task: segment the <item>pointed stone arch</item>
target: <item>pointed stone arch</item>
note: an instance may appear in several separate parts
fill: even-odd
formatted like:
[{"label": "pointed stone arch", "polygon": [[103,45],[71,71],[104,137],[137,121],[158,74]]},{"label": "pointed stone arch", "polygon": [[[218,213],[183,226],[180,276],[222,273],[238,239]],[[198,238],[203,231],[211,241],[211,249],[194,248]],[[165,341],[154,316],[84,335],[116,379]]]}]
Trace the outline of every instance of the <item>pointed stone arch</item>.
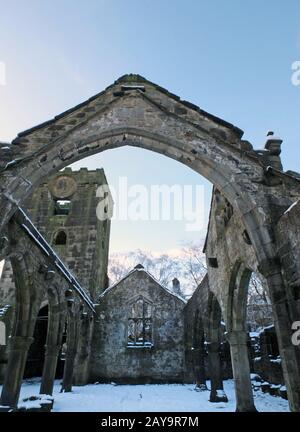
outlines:
[{"label": "pointed stone arch", "polygon": [[273,253],[269,238],[270,234],[264,225],[265,217],[263,210],[264,200],[258,185],[264,178],[264,163],[249,143],[241,139],[243,132],[236,127],[204,111],[192,104],[182,100],[177,96],[137,75],[125,75],[104,91],[49,121],[19,134],[10,146],[12,161],[6,165],[2,172],[5,194],[1,195],[1,209],[4,216],[1,222],[1,228],[5,225],[14,211],[15,203],[21,204],[31,190],[47,176],[74,162],[105,150],[127,145],[140,147],[163,154],[180,162],[202,175],[218,188],[228,200],[243,216],[247,230],[261,261]]},{"label": "pointed stone arch", "polygon": [[238,260],[235,264],[231,273],[231,276],[229,284],[228,299],[228,304],[226,309],[227,313],[227,327],[228,331],[247,331],[246,324],[247,300],[249,284],[252,272],[249,268],[245,266],[242,262]]},{"label": "pointed stone arch", "polygon": [[246,325],[246,318],[248,291],[249,283],[252,271],[244,265],[244,263],[238,260],[235,264],[232,271],[230,281],[228,301],[227,312],[227,336],[230,346],[233,372],[235,379],[235,388],[237,404],[236,411],[246,411],[251,412],[256,410],[254,403],[253,393],[250,376],[250,368],[248,348],[247,344],[248,340],[248,335]]}]

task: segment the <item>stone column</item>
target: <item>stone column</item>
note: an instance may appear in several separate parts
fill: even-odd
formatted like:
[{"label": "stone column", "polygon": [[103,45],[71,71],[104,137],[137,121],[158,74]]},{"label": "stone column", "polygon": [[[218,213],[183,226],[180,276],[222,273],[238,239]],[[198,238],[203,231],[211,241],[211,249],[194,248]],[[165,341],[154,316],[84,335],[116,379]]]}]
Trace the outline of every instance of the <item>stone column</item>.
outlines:
[{"label": "stone column", "polygon": [[74,384],[79,385],[84,385],[88,383],[90,366],[90,361],[92,346],[93,324],[93,317],[87,317],[82,320],[82,323],[80,329],[80,337],[77,355],[76,354],[74,373]]},{"label": "stone column", "polygon": [[9,352],[9,356],[7,368],[1,396],[1,405],[12,407],[16,407],[18,402],[25,367],[27,358],[28,351],[30,346],[34,340],[32,337],[20,336],[12,336],[9,341],[10,345]]},{"label": "stone column", "polygon": [[299,312],[297,309],[297,301],[288,299],[287,289],[284,284],[282,276],[280,272],[275,269],[272,273],[265,276],[268,284],[268,290],[272,303],[276,332],[282,364],[285,386],[286,384],[289,403],[291,412],[300,412],[300,355],[298,346],[293,345],[292,340],[292,321],[299,321]]},{"label": "stone column", "polygon": [[77,330],[78,330],[75,316],[70,314],[68,321],[67,334],[67,347],[65,363],[64,370],[62,387],[61,392],[71,392],[72,390],[73,379],[74,371],[75,358],[77,350]]},{"label": "stone column", "polygon": [[235,384],[236,402],[236,412],[252,412],[257,411],[254,404],[250,373],[250,369],[247,342],[247,333],[244,331],[232,331],[226,334],[230,345],[233,375]]},{"label": "stone column", "polygon": [[67,348],[66,358],[65,362],[63,378],[63,382],[61,392],[71,392],[72,390],[73,378],[74,366],[76,351],[75,349],[71,349]]},{"label": "stone column", "polygon": [[203,390],[207,390],[206,383],[205,362],[204,360],[205,354],[204,348],[205,347],[202,346],[194,348],[193,352],[193,356],[194,370],[196,382],[196,390],[202,391]]},{"label": "stone column", "polygon": [[53,390],[56,371],[59,352],[60,352],[60,346],[54,345],[56,346],[46,345],[45,348],[45,355],[43,371],[42,380],[40,390],[40,394],[44,394],[51,395],[53,394]]},{"label": "stone column", "polygon": [[45,354],[42,379],[40,390],[40,394],[45,394],[52,395],[53,391],[55,377],[59,353],[61,348],[62,338],[63,329],[65,321],[65,317],[60,305],[53,302],[55,298],[51,289],[48,289],[48,294],[50,295],[49,308],[48,326],[46,343],[45,348]]},{"label": "stone column", "polygon": [[209,370],[211,386],[210,398],[210,402],[228,402],[228,399],[224,391],[223,385],[222,372],[221,362],[220,355],[220,342],[212,342],[208,344],[208,358]]}]

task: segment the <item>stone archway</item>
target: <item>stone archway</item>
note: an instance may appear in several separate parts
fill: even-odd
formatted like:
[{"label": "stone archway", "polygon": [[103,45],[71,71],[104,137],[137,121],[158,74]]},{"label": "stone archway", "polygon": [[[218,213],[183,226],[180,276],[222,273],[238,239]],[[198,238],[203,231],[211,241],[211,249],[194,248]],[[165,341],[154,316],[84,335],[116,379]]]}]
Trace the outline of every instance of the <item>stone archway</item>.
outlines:
[{"label": "stone archway", "polygon": [[33,334],[33,342],[29,349],[25,369],[24,374],[24,378],[38,377],[42,376],[43,367],[45,351],[45,347],[47,335],[48,321],[48,304],[40,309],[36,320],[35,327]]},{"label": "stone archway", "polygon": [[257,182],[264,179],[264,165],[262,160],[249,143],[241,140],[242,131],[230,124],[207,113],[137,75],[127,75],[118,80],[104,91],[80,105],[56,117],[52,120],[22,133],[13,141],[10,149],[12,161],[8,163],[2,174],[4,193],[1,197],[1,212],[4,216],[2,221],[2,227],[14,211],[14,203],[21,203],[34,187],[44,178],[70,164],[83,158],[109,149],[127,145],[137,146],[163,154],[184,164],[205,177],[221,191],[235,208],[243,215],[252,241],[260,245],[257,249],[261,261],[272,253],[269,243],[265,241],[268,232],[264,226],[265,200]]},{"label": "stone archway", "polygon": [[229,332],[234,331],[247,331],[246,324],[247,299],[248,289],[252,271],[248,268],[241,262],[237,261],[234,266],[232,271],[230,280],[229,285],[227,313],[227,328]]},{"label": "stone archway", "polygon": [[252,272],[242,262],[237,262],[234,266],[231,277],[229,289],[228,304],[227,310],[228,314],[227,320],[228,330],[227,336],[230,346],[233,372],[235,379],[235,388],[237,404],[237,411],[248,411],[246,412],[256,411],[254,403],[250,374],[250,367],[247,341],[248,337],[246,325],[247,300],[249,283]]},{"label": "stone archway", "polygon": [[[277,256],[273,225],[278,213],[292,204],[292,197],[287,194],[282,180],[277,177],[280,170],[279,156],[281,140],[274,139],[264,153],[254,151],[250,143],[242,140],[242,131],[234,126],[204,111],[192,104],[182,100],[177,96],[137,75],[125,75],[104,91],[72,109],[43,124],[22,133],[13,141],[6,153],[6,162],[0,172],[1,189],[0,202],[0,210],[2,217],[0,224],[0,260],[6,255],[5,229],[6,225],[17,208],[34,188],[46,177],[72,163],[86,157],[109,149],[127,145],[137,146],[163,154],[180,162],[208,179],[228,201],[239,215],[244,224],[247,236],[253,247],[259,268],[267,280],[270,292],[275,294],[271,297],[277,321],[277,328],[282,352],[288,352],[284,349],[290,342],[290,320],[281,319],[282,309],[280,298],[285,292],[281,269]],[[290,379],[287,384],[292,409],[299,409],[300,396],[294,381]],[[299,370],[293,347],[288,350],[289,360],[283,362],[287,378],[293,369]],[[276,196],[273,201],[271,187],[276,187]],[[287,317],[289,305],[284,305]]]}]

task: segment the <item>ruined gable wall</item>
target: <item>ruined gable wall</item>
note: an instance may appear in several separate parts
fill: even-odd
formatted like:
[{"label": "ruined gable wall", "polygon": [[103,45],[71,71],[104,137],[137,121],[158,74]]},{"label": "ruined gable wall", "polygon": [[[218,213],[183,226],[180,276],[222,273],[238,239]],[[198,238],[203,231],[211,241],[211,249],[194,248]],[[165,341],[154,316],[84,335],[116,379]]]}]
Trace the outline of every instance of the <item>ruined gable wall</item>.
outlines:
[{"label": "ruined gable wall", "polygon": [[[97,313],[97,319],[95,323],[92,347],[91,368],[90,381],[112,380],[127,382],[182,382],[184,367],[184,333],[183,312],[184,302],[164,289],[143,271],[135,271],[117,285],[107,291],[100,299],[100,304],[96,307]],[[130,313],[130,301],[140,295],[153,303],[153,348],[127,348],[127,326]]]}]

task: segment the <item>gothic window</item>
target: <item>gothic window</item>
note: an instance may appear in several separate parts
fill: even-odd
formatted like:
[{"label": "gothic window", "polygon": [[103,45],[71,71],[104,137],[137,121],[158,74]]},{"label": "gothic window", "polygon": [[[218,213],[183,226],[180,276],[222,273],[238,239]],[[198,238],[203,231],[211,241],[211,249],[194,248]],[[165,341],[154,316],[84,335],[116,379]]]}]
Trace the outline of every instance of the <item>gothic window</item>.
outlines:
[{"label": "gothic window", "polygon": [[130,304],[129,308],[128,329],[127,346],[132,347],[139,347],[152,346],[152,307],[150,303],[146,302],[143,298],[140,298],[134,302]]}]

